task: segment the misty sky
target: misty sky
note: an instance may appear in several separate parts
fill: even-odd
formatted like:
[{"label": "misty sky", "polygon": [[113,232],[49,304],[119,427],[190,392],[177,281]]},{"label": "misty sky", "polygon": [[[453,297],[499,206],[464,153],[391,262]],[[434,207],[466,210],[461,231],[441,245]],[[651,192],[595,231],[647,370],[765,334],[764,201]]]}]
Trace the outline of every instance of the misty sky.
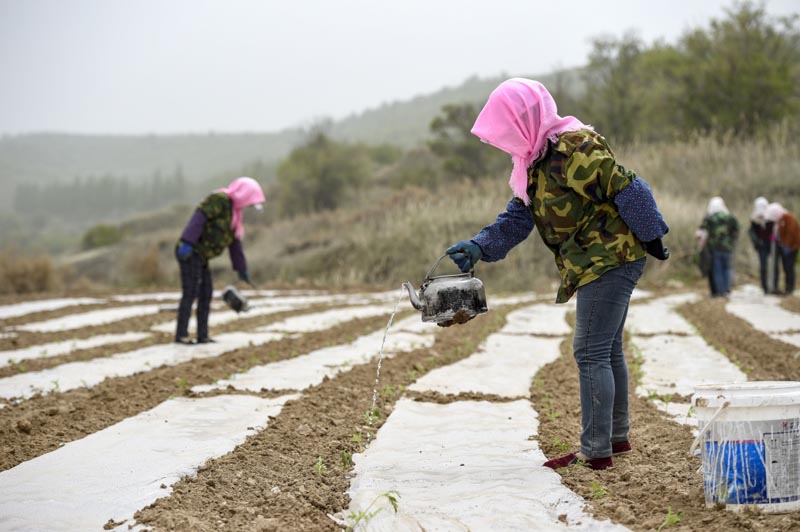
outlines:
[{"label": "misty sky", "polygon": [[[488,76],[534,74],[585,64],[592,35],[619,35],[633,29],[648,43],[659,37],[673,43],[683,31],[720,17],[733,0],[671,0],[667,2],[624,0],[573,0],[569,2],[529,0],[251,0],[0,0],[0,134],[51,131],[86,133],[145,133],[273,131],[327,117],[339,118],[378,105],[459,84],[471,75]],[[767,3],[768,12],[779,16],[800,11],[799,0],[772,0]]]}]

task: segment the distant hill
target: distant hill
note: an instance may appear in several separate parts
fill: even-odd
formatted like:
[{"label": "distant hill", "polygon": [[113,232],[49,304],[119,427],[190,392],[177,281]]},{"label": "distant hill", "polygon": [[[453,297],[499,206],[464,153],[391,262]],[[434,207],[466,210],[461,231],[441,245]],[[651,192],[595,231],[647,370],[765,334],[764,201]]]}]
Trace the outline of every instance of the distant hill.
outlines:
[{"label": "distant hill", "polygon": [[[188,181],[198,182],[224,177],[229,173],[259,160],[268,165],[281,159],[304,138],[302,129],[289,129],[270,133],[161,135],[86,135],[43,133],[0,137],[0,185],[7,191],[20,182],[72,181],[75,177],[110,176],[132,179],[148,179],[158,172],[164,175],[172,174],[179,167]],[[482,103],[491,91],[504,77],[485,79],[472,77],[458,86],[444,88],[436,92],[366,110],[332,123],[329,132],[332,136],[343,140],[394,144],[409,147],[425,139],[431,121],[445,104],[471,102]],[[565,84],[574,87],[578,78],[577,70],[539,77],[543,82]],[[0,194],[0,209],[8,209],[13,199],[13,193]]]},{"label": "distant hill", "polygon": [[283,157],[302,136],[301,130],[288,130],[275,133],[171,135],[128,136],[57,134],[48,133],[0,137],[0,184],[6,184],[10,181],[32,181],[69,180],[75,177],[81,177],[110,175],[133,178],[150,177],[156,172],[171,174],[179,165],[188,180],[205,180],[218,172],[232,169],[259,159],[265,162]]}]

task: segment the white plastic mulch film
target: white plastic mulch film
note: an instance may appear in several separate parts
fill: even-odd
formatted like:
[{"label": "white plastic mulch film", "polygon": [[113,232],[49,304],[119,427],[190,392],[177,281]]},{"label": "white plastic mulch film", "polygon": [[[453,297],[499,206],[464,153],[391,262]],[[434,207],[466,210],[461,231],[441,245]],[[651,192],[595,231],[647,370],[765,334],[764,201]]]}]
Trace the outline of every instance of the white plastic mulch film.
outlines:
[{"label": "white plastic mulch film", "polygon": [[136,305],[108,308],[68,315],[39,322],[28,323],[14,327],[16,330],[41,333],[56,332],[107,324],[130,318],[156,314],[162,309],[157,305]]},{"label": "white plastic mulch film", "polygon": [[105,303],[105,300],[94,298],[63,298],[59,299],[52,299],[26,302],[2,306],[0,306],[0,319],[8,319],[38,312],[58,310],[66,307],[84,305]]},{"label": "white plastic mulch film", "polygon": [[692,293],[662,297],[642,303],[632,303],[627,316],[626,329],[633,333],[631,342],[635,352],[633,358],[639,362],[641,373],[637,394],[650,399],[654,405],[676,422],[696,428],[697,420],[692,414],[689,400],[678,402],[672,401],[673,394],[689,397],[698,385],[719,382],[742,382],[747,380],[746,375],[722,353],[705,342],[690,323],[677,312],[676,308],[683,304],[697,301],[700,297]]},{"label": "white plastic mulch film", "polygon": [[74,351],[127,342],[134,342],[150,337],[150,333],[134,332],[99,335],[85,339],[71,340],[41,344],[14,350],[0,351],[0,367],[26,360],[51,357],[68,354]]},{"label": "white plastic mulch film", "polygon": [[[338,373],[349,370],[355,365],[366,363],[378,356],[384,330],[380,329],[361,337],[349,343],[323,348],[306,354],[273,363],[256,366],[243,373],[234,375],[230,378],[211,385],[196,386],[193,392],[203,392],[231,387],[235,389],[256,392],[263,390],[301,390],[320,383],[326,377],[332,377]],[[395,323],[384,347],[384,356],[388,357],[422,347],[433,346],[435,325],[419,323],[419,317],[414,316]]]},{"label": "white plastic mulch film", "polygon": [[92,387],[108,378],[129,376],[163,366],[170,366],[197,359],[215,357],[240,348],[259,345],[279,339],[290,333],[321,331],[353,319],[377,316],[391,312],[385,305],[379,305],[342,308],[292,317],[261,328],[254,332],[236,332],[217,335],[214,343],[187,346],[173,343],[156,345],[86,361],[73,362],[40,371],[28,372],[0,379],[0,398],[17,400],[58,391],[62,392],[81,387]]},{"label": "white plastic mulch film", "polygon": [[734,290],[726,306],[728,312],[746,321],[756,329],[777,340],[800,347],[800,314],[792,312],[780,306],[780,298],[773,295],[764,295],[762,290],[754,285],[745,285]]},{"label": "white plastic mulch film", "polygon": [[[336,519],[343,525],[357,524],[356,530],[385,531],[457,530],[501,530],[548,531],[568,528],[582,530],[626,530],[607,521],[598,521],[583,513],[584,501],[561,484],[559,474],[541,465],[546,460],[536,441],[528,438],[537,431],[537,416],[527,400],[498,403],[482,401],[460,401],[448,404],[425,403],[401,398],[375,439],[363,454],[355,455],[355,475],[348,493],[351,498],[350,508]],[[386,494],[399,494],[398,511],[393,511]],[[357,519],[360,512],[372,513],[379,508],[383,509],[367,522]]]},{"label": "white plastic mulch film", "polygon": [[207,460],[229,453],[249,435],[266,427],[270,416],[276,416],[290,396],[268,399],[242,395],[196,399],[175,399],[79,440],[68,443],[57,450],[30,460],[0,474],[0,530],[40,530],[71,532],[82,530],[101,530],[109,520],[127,525],[136,511],[169,494],[172,485],[185,475],[191,475]]},{"label": "white plastic mulch film", "polygon": [[[401,399],[364,453],[355,456],[355,475],[349,491],[351,503],[347,511],[333,517],[341,526],[355,526],[355,530],[553,530],[569,528],[583,530],[626,530],[608,521],[597,521],[583,512],[584,501],[561,484],[559,475],[542,465],[546,459],[535,440],[538,426],[537,416],[528,400],[501,402],[462,400],[441,404]],[[408,388],[412,391],[425,392],[433,391],[452,396],[464,393],[477,393],[511,398],[529,395],[532,381],[537,371],[560,355],[560,344],[571,330],[564,319],[571,306],[538,304],[510,312],[505,327],[488,337],[470,357],[429,372]],[[392,507],[389,497],[399,497],[397,513]]]}]

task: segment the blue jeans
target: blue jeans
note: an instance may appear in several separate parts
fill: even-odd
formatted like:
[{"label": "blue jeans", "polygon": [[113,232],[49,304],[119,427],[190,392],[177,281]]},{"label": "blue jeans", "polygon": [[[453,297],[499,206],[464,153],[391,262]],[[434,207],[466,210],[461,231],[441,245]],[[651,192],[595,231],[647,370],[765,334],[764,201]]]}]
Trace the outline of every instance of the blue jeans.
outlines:
[{"label": "blue jeans", "polygon": [[712,295],[722,296],[726,295],[730,292],[732,283],[731,266],[731,257],[732,253],[728,251],[712,250],[712,276],[713,288]]},{"label": "blue jeans", "polygon": [[581,452],[590,458],[602,458],[612,456],[611,443],[628,440],[629,422],[628,391],[628,373],[623,351],[623,329],[632,292],[644,270],[646,258],[634,262],[626,263],[603,274],[597,279],[578,289],[575,333],[573,345],[574,354],[579,370],[582,419]]}]

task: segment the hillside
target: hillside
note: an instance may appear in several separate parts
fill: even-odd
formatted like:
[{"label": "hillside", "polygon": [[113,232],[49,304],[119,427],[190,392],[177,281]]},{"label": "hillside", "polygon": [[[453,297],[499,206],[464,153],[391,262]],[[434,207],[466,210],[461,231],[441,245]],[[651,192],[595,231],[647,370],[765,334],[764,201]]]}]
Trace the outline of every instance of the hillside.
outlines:
[{"label": "hillside", "polygon": [[[284,157],[304,136],[300,128],[268,133],[164,135],[83,135],[48,133],[0,137],[0,185],[8,187],[21,182],[45,182],[70,180],[77,177],[110,175],[135,179],[148,178],[156,173],[169,174],[179,167],[189,181],[206,181],[258,160],[271,164]],[[455,87],[444,88],[434,93],[414,97],[408,100],[393,102],[349,116],[330,125],[330,136],[344,140],[396,144],[408,147],[417,143],[427,135],[430,122],[446,103],[481,102],[502,79],[482,79],[474,77]],[[5,194],[0,202],[0,208],[9,206],[13,194]],[[555,74],[540,77],[546,82],[555,80]],[[564,75],[577,78],[573,72]]]}]

